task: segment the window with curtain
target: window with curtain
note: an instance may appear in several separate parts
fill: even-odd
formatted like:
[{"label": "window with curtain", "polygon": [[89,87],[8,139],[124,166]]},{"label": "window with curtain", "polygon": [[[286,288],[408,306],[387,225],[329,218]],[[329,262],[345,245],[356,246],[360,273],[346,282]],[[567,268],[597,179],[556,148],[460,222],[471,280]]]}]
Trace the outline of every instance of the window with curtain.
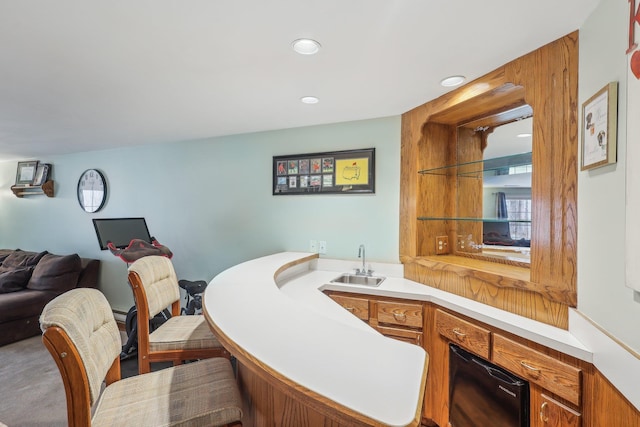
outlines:
[{"label": "window with curtain", "polygon": [[[532,204],[530,198],[524,198],[521,196],[514,196],[506,195],[506,201],[508,216],[509,220],[531,220],[531,208]],[[510,222],[510,228],[511,238],[514,240],[524,239],[529,240],[531,239],[531,222]]]}]

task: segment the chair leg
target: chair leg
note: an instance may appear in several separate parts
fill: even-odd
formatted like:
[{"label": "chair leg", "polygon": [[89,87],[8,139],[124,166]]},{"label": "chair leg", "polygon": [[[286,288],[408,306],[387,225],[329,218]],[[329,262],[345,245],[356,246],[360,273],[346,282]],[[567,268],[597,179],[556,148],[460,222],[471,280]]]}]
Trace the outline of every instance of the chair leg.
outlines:
[{"label": "chair leg", "polygon": [[148,373],[151,371],[150,366],[150,362],[148,358],[148,357],[143,356],[140,352],[138,360],[138,370],[139,374],[143,374]]}]

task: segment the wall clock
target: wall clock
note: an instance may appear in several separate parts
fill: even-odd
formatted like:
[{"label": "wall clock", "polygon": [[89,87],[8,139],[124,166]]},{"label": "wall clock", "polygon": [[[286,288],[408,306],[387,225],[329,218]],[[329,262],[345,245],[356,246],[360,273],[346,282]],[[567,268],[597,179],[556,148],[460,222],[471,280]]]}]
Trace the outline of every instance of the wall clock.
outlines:
[{"label": "wall clock", "polygon": [[107,187],[104,175],[96,169],[88,169],[82,173],[78,182],[77,191],[77,196],[79,204],[85,212],[92,213],[99,211],[105,205],[107,194]]}]

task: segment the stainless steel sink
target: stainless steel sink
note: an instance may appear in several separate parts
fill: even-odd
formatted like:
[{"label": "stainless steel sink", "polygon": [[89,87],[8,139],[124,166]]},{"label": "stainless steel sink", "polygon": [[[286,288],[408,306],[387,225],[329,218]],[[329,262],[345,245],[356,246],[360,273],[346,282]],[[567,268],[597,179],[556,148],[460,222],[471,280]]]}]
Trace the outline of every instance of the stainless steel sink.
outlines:
[{"label": "stainless steel sink", "polygon": [[345,273],[331,280],[331,282],[348,284],[361,285],[376,287],[380,285],[385,279],[385,277],[377,276],[368,276]]}]

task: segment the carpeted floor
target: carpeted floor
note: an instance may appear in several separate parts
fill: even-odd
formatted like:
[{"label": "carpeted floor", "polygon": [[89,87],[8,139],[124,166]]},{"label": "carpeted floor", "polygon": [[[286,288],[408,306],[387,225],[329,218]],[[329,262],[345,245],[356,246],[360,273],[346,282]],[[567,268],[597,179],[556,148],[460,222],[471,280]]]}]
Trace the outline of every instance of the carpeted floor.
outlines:
[{"label": "carpeted floor", "polygon": [[58,368],[43,344],[40,335],[28,339],[0,347],[0,421],[10,427],[67,427],[65,392]]},{"label": "carpeted floor", "polygon": [[[67,427],[67,422],[65,392],[58,368],[42,342],[41,336],[35,336],[22,341],[0,347],[0,427],[3,423],[9,427]],[[137,357],[132,357],[121,362],[122,376],[126,377],[137,374]],[[162,368],[164,364],[155,364],[154,369]]]}]

